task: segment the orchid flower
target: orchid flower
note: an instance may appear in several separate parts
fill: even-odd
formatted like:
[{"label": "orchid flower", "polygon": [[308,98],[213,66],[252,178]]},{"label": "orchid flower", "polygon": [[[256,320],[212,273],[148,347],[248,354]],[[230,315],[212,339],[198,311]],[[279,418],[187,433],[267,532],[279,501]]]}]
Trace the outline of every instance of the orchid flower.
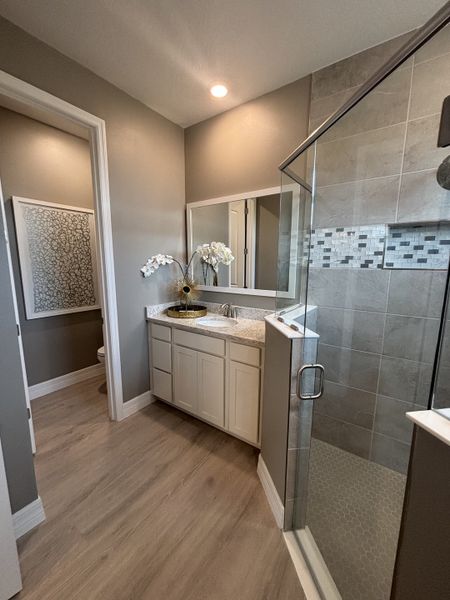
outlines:
[{"label": "orchid flower", "polygon": [[220,264],[230,265],[234,258],[231,249],[221,242],[212,242],[208,244],[199,245],[192,255],[187,265],[183,267],[180,262],[171,255],[157,254],[150,257],[140,270],[144,278],[148,278],[161,266],[176,263],[182,272],[183,278],[187,278],[191,264],[195,256],[199,255],[202,262],[212,266],[213,270],[217,273]]}]

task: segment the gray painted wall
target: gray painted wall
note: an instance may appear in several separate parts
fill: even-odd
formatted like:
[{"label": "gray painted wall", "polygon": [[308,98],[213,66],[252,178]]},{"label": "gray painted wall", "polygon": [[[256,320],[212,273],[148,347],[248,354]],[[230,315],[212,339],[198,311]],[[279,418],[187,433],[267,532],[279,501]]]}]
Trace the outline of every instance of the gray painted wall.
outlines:
[{"label": "gray painted wall", "polygon": [[[0,68],[105,120],[106,127],[117,296],[124,397],[125,402],[149,389],[148,353],[144,309],[145,304],[167,301],[171,295],[170,282],[167,273],[159,273],[151,279],[143,280],[138,269],[150,255],[159,252],[182,256],[185,248],[184,145],[183,130],[83,67],[34,38],[4,19],[0,18]],[[36,492],[26,414],[17,386],[21,385],[20,373],[12,366],[18,358],[11,343],[4,346],[2,337],[2,363],[8,374],[8,385],[15,389],[15,395],[1,392],[2,405],[6,404],[2,417],[2,424],[7,433],[2,439],[12,501],[16,510],[34,500]],[[9,287],[0,285],[2,292]]]},{"label": "gray painted wall", "polygon": [[26,321],[11,199],[13,195],[86,208],[94,208],[89,142],[4,108],[0,108],[0,174],[5,200],[21,326],[28,381],[30,386],[97,363],[96,351],[103,343],[100,310],[30,320]]},{"label": "gray painted wall", "polygon": [[0,19],[0,68],[105,120],[108,152],[112,221],[124,398],[125,402],[149,389],[148,355],[144,311],[145,304],[167,301],[172,294],[166,271],[144,281],[138,270],[149,255],[159,252],[182,256],[185,248],[184,237],[185,226],[184,203],[184,137],[183,130],[85,68],[39,41],[4,19]]},{"label": "gray painted wall", "polygon": [[277,186],[280,182],[279,164],[300,141],[306,137],[308,129],[308,114],[310,98],[310,77],[305,77],[235,108],[185,129],[186,159],[186,201],[190,202]]},{"label": "gray painted wall", "polygon": [[3,234],[3,221],[0,213],[0,345],[0,437],[2,445],[12,511],[15,512],[36,498],[37,493],[30,439],[23,379],[21,367],[18,340],[8,268],[6,244]]},{"label": "gray painted wall", "polygon": [[[310,96],[310,77],[306,77],[205,121],[185,129],[186,201],[190,202],[266,188],[280,185],[279,164],[307,134]],[[212,293],[202,295],[203,300],[221,302],[230,301],[236,304],[275,309],[275,299],[247,295]]]}]

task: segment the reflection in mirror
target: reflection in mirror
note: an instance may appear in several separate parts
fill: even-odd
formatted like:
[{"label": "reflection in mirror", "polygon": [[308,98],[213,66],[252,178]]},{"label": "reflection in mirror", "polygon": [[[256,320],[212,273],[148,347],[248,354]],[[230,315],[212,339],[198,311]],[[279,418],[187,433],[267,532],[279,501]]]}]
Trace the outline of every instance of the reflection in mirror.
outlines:
[{"label": "reflection in mirror", "polygon": [[[195,263],[193,276],[198,283],[212,290],[216,287],[229,288],[234,292],[245,290],[256,290],[251,293],[268,292],[264,295],[274,295],[277,287],[288,293],[290,288],[295,289],[295,270],[290,269],[292,237],[292,211],[289,215],[284,210],[280,219],[280,188],[272,188],[267,190],[195,203],[188,205],[188,252],[194,251],[197,246],[213,241],[222,242],[231,248],[235,260],[227,267],[220,265],[216,277],[211,269],[205,271],[199,263]],[[278,247],[279,234],[284,242]],[[278,276],[282,280],[277,282]]]}]

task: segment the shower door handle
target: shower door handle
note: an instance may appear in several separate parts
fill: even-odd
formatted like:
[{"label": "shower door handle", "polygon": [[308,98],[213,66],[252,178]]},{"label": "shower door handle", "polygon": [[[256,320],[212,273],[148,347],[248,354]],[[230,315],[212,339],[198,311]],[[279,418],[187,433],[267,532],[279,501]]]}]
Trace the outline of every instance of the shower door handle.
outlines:
[{"label": "shower door handle", "polygon": [[[308,364],[301,366],[297,373],[297,380],[296,393],[299,399],[306,400],[312,400],[320,398],[322,396],[324,387],[324,369],[323,365],[319,364]],[[303,373],[309,369],[318,369],[320,374],[319,383],[319,391],[314,394],[302,394],[302,381]]]}]

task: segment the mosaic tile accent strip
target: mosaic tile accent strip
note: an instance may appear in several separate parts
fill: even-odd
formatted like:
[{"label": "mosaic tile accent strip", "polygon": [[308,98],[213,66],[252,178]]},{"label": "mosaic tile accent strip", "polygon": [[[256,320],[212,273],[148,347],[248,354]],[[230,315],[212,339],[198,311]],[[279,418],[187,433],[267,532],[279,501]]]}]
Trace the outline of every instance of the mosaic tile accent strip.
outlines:
[{"label": "mosaic tile accent strip", "polygon": [[334,268],[366,268],[371,269],[383,267],[383,258],[386,233],[386,225],[376,225],[312,229],[311,236],[310,265],[315,267]]},{"label": "mosaic tile accent strip", "polygon": [[433,224],[401,226],[389,226],[384,259],[384,268],[405,269],[447,269],[448,265],[450,248],[450,223],[443,223],[439,224]]},{"label": "mosaic tile accent strip", "polygon": [[332,268],[392,269],[428,269],[447,270],[450,251],[450,223],[431,223],[416,225],[375,225],[329,228],[316,228],[311,231],[311,244],[309,262],[311,267]]}]

